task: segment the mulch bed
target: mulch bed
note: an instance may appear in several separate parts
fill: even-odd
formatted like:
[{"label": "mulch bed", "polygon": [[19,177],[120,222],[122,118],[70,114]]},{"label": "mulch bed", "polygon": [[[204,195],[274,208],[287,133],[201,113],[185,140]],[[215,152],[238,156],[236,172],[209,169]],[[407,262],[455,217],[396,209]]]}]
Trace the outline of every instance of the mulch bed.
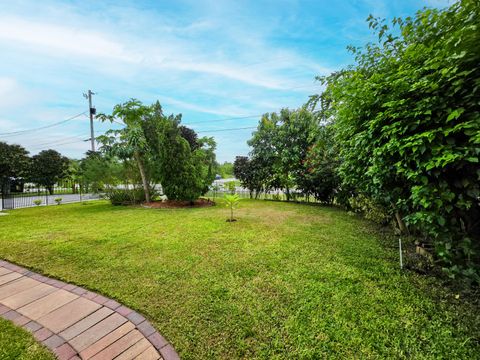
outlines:
[{"label": "mulch bed", "polygon": [[198,199],[193,202],[187,201],[178,201],[172,200],[160,201],[156,201],[147,203],[143,203],[143,207],[154,208],[168,208],[166,209],[175,208],[198,208],[203,207],[214,206],[216,203],[208,199]]}]

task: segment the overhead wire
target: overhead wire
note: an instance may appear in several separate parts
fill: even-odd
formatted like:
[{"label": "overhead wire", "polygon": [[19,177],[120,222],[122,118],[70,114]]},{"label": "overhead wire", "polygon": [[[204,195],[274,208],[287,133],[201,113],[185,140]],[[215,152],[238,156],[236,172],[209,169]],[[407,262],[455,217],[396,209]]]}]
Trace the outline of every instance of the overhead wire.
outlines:
[{"label": "overhead wire", "polygon": [[[88,134],[79,134],[79,135],[68,137],[66,137],[62,139],[58,139],[54,141],[39,144],[35,144],[31,145],[32,150],[33,149],[43,149],[50,146],[55,146],[79,142],[85,142],[90,141],[90,135]],[[104,132],[96,135],[98,136],[105,135],[105,131]],[[68,139],[73,139],[71,138],[77,138],[78,140],[71,141]],[[83,135],[84,138],[79,138]],[[65,140],[69,140],[66,143]]]},{"label": "overhead wire", "polygon": [[33,147],[30,149],[37,150],[41,150],[49,148],[53,146],[57,147],[58,146],[64,145],[77,143],[89,141],[87,140],[78,139],[78,140],[64,142],[53,144],[52,144],[49,146],[41,146]]},{"label": "overhead wire", "polygon": [[[85,111],[61,121],[41,127],[10,132],[0,133],[0,137],[7,136],[17,136],[47,129],[64,124],[87,113],[89,111]],[[197,121],[185,123],[184,125],[189,126],[199,124],[206,124],[213,123],[236,120],[259,118],[264,114],[256,114],[254,115],[250,115],[224,118],[218,119]],[[88,141],[89,138],[85,140],[79,138],[77,140],[65,142],[65,140],[75,138],[83,134],[71,136],[65,138],[33,145],[33,148],[36,148],[47,145],[61,145],[83,141]],[[196,133],[202,133],[221,132],[254,129],[257,127],[255,125],[250,127],[244,127],[221,129],[201,130]],[[282,89],[285,90],[290,90],[307,87],[315,87],[320,85],[313,84],[311,85],[293,87],[289,89]],[[111,122],[124,126],[126,125],[115,119]]]},{"label": "overhead wire", "polygon": [[[31,147],[35,147],[47,145],[55,144],[59,142],[62,142],[66,140],[77,139],[79,139],[85,134],[81,133],[83,134],[74,135],[66,137],[61,138],[53,139],[47,142],[37,143],[30,144]],[[86,135],[84,136],[88,136],[90,135]]]},{"label": "overhead wire", "polygon": [[64,124],[87,113],[87,111],[78,114],[64,120],[51,124],[36,128],[21,130],[10,132],[0,133],[0,137],[7,136],[16,136],[21,135],[27,133],[38,131],[50,128]]}]

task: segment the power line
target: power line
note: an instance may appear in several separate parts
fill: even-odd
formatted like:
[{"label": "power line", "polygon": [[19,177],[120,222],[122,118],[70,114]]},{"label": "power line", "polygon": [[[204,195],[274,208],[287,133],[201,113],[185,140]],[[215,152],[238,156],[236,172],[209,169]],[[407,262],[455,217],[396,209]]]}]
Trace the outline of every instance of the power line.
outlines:
[{"label": "power line", "polygon": [[[53,146],[58,146],[70,144],[82,142],[86,142],[90,139],[82,140],[84,139],[79,139],[77,140],[71,141],[54,144]],[[42,150],[47,148],[42,146],[38,146],[36,147],[32,147],[32,149],[37,150]],[[50,147],[49,145],[48,147]]]},{"label": "power line", "polygon": [[80,133],[82,134],[78,134],[66,137],[59,138],[50,140],[51,141],[46,142],[30,144],[30,146],[35,147],[46,145],[55,144],[59,142],[62,142],[66,140],[73,139],[78,139],[81,137],[85,137],[89,136],[84,134],[84,133]]},{"label": "power line", "polygon": [[[90,140],[89,138],[83,139],[78,138],[78,136],[76,140],[71,140],[69,139],[76,138],[77,136],[67,137],[63,139],[59,139],[55,141],[32,145],[30,149],[36,150],[40,150],[45,149],[49,147],[54,147],[63,145],[67,145],[82,142],[86,142]],[[226,129],[218,129],[199,131],[196,133],[206,133],[217,132],[236,131],[241,130],[256,129],[256,126],[249,127],[230,128]],[[77,135],[81,136],[82,134]],[[104,134],[99,134],[102,135]]]},{"label": "power line", "polygon": [[[230,120],[243,119],[257,117],[262,116],[264,115],[250,115],[252,116],[238,117],[228,118],[215,120],[207,121],[201,121],[193,123],[184,124],[180,124],[182,125],[191,126],[189,125],[201,123],[206,123],[222,121]],[[221,129],[206,130],[200,131],[196,131],[197,133],[216,132],[229,131],[233,131],[247,129],[253,129],[258,127],[254,126],[252,127],[241,127],[239,128]],[[125,126],[124,124],[118,121],[114,120],[112,121],[116,123]]]},{"label": "power line", "polygon": [[14,136],[21,135],[25,133],[33,132],[61,125],[70,121],[83,115],[85,115],[86,111],[82,112],[69,118],[52,124],[41,127],[23,130],[13,131],[15,132],[0,133],[0,136]]},{"label": "power line", "polygon": [[[194,124],[209,123],[218,122],[234,120],[247,119],[251,118],[255,118],[263,116],[263,114],[259,114],[255,115],[251,115],[239,117],[234,117],[218,119],[210,120],[199,121],[186,123],[181,125],[187,126],[196,125]],[[125,124],[121,122],[114,119],[111,121],[113,122],[120,125],[125,126]]]},{"label": "power line", "polygon": [[[49,146],[53,146],[65,144],[64,143],[65,140],[74,139],[79,139],[71,143],[76,142],[82,141],[86,142],[92,140],[86,134],[82,133],[77,135],[61,138],[54,141],[47,142],[43,143],[35,144],[30,145],[33,149],[48,145]],[[96,136],[100,136],[105,134],[105,132],[101,133]]]},{"label": "power line", "polygon": [[[256,117],[263,116],[263,114],[261,115],[254,115],[242,117],[237,117],[221,119],[208,121],[201,121],[193,123],[183,124],[180,125],[187,125],[189,126],[193,124],[202,123],[222,121],[230,120],[243,119]],[[252,126],[250,127],[231,128],[227,129],[215,129],[211,130],[195,131],[198,133],[216,132],[231,131],[250,129],[254,129],[258,127]],[[125,124],[115,120],[112,121],[116,123],[125,126]]]}]

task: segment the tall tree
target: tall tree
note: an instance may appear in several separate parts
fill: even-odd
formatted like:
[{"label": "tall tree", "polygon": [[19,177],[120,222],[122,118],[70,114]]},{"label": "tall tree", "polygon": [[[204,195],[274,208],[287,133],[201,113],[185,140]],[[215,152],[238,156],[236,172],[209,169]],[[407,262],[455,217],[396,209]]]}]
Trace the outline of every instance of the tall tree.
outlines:
[{"label": "tall tree", "polygon": [[50,149],[48,150],[44,150],[32,157],[32,164],[30,170],[30,178],[33,182],[46,187],[50,194],[53,194],[53,188],[55,184],[66,176],[70,161],[67,157],[63,156],[55,150]]},{"label": "tall tree", "polygon": [[233,167],[233,171],[236,178],[239,179],[243,187],[247,188],[249,191],[250,198],[252,198],[255,191],[256,198],[262,190],[263,186],[261,175],[261,170],[256,160],[251,160],[245,156],[237,156],[234,162]]},{"label": "tall tree", "polygon": [[90,150],[85,158],[81,160],[80,167],[81,181],[93,191],[96,192],[103,190],[108,187],[116,185],[122,182],[123,178],[123,169],[122,165],[118,159],[114,157],[103,156],[103,154],[96,152],[91,152]]},{"label": "tall tree", "polygon": [[170,200],[184,200],[193,201],[208,190],[208,186],[214,181],[215,143],[212,138],[201,138],[195,141],[196,145],[193,150],[189,142],[182,135],[181,124],[181,115],[175,115],[165,116],[159,103],[153,104],[153,110],[146,122],[146,126],[154,130],[148,138],[152,156],[154,160],[156,169],[156,175],[161,183],[164,192]]},{"label": "tall tree", "polygon": [[286,190],[287,200],[290,200],[290,188],[299,182],[304,173],[304,168],[303,164],[307,156],[307,151],[316,141],[318,125],[317,120],[313,113],[304,107],[294,111],[286,109],[282,109],[280,113],[280,126],[278,126],[276,137],[276,146],[279,158],[277,172],[283,186]]},{"label": "tall tree", "polygon": [[230,162],[225,161],[223,164],[216,164],[216,170],[219,175],[221,175],[222,178],[229,178],[233,176],[234,175],[233,170],[233,164]]},{"label": "tall tree", "polygon": [[96,116],[102,121],[120,121],[125,125],[124,128],[117,130],[109,130],[102,136],[97,138],[102,144],[102,150],[112,155],[125,159],[134,159],[138,167],[141,178],[146,201],[151,202],[149,180],[145,164],[148,154],[148,142],[143,129],[142,124],[147,116],[152,113],[152,107],[146,106],[136,99],[132,99],[124,103],[115,105],[111,115],[100,114]]},{"label": "tall tree", "polygon": [[257,130],[253,133],[252,138],[248,141],[248,145],[251,147],[250,158],[258,164],[257,173],[257,177],[262,184],[264,191],[268,191],[273,188],[280,188],[281,186],[277,172],[279,165],[279,160],[277,148],[277,131],[279,120],[279,116],[275,113],[263,115],[258,125]]},{"label": "tall tree", "polygon": [[318,128],[317,134],[317,138],[314,144],[308,147],[306,156],[303,162],[303,173],[298,176],[296,183],[305,195],[313,195],[316,200],[328,203],[332,203],[340,185],[340,178],[338,173],[338,169],[340,162],[338,152],[338,148],[334,140],[334,129],[332,125],[323,125]]},{"label": "tall tree", "polygon": [[308,148],[313,145],[316,139],[318,124],[317,118],[308,109],[304,107],[294,111],[287,109],[282,109],[279,113],[265,114],[262,118],[257,129],[252,138],[248,143],[252,147],[251,156],[252,160],[261,168],[256,170],[261,172],[258,177],[263,178],[263,182],[266,189],[273,188],[280,188],[285,190],[287,196],[287,200],[290,200],[290,189],[295,186],[299,179],[304,173],[303,163],[306,157]]},{"label": "tall tree", "polygon": [[22,146],[13,144],[11,145],[4,142],[0,142],[0,184],[2,187],[2,191],[5,191],[4,186],[6,186],[7,180],[10,178],[25,178],[28,174],[29,167],[31,163],[30,159],[28,156],[28,151],[24,148]]},{"label": "tall tree", "polygon": [[189,144],[191,151],[195,151],[200,145],[198,141],[198,136],[194,130],[185,126],[181,125],[180,127],[179,125],[180,134]]}]

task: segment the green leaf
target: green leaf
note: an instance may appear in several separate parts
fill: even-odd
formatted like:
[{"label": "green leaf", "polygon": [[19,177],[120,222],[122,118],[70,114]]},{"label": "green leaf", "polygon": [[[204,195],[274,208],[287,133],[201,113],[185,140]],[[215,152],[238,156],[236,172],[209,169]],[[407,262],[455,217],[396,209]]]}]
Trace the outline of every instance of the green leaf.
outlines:
[{"label": "green leaf", "polygon": [[447,122],[448,122],[454,119],[458,119],[461,115],[462,114],[464,113],[465,109],[463,108],[459,108],[451,112],[447,118]]}]

